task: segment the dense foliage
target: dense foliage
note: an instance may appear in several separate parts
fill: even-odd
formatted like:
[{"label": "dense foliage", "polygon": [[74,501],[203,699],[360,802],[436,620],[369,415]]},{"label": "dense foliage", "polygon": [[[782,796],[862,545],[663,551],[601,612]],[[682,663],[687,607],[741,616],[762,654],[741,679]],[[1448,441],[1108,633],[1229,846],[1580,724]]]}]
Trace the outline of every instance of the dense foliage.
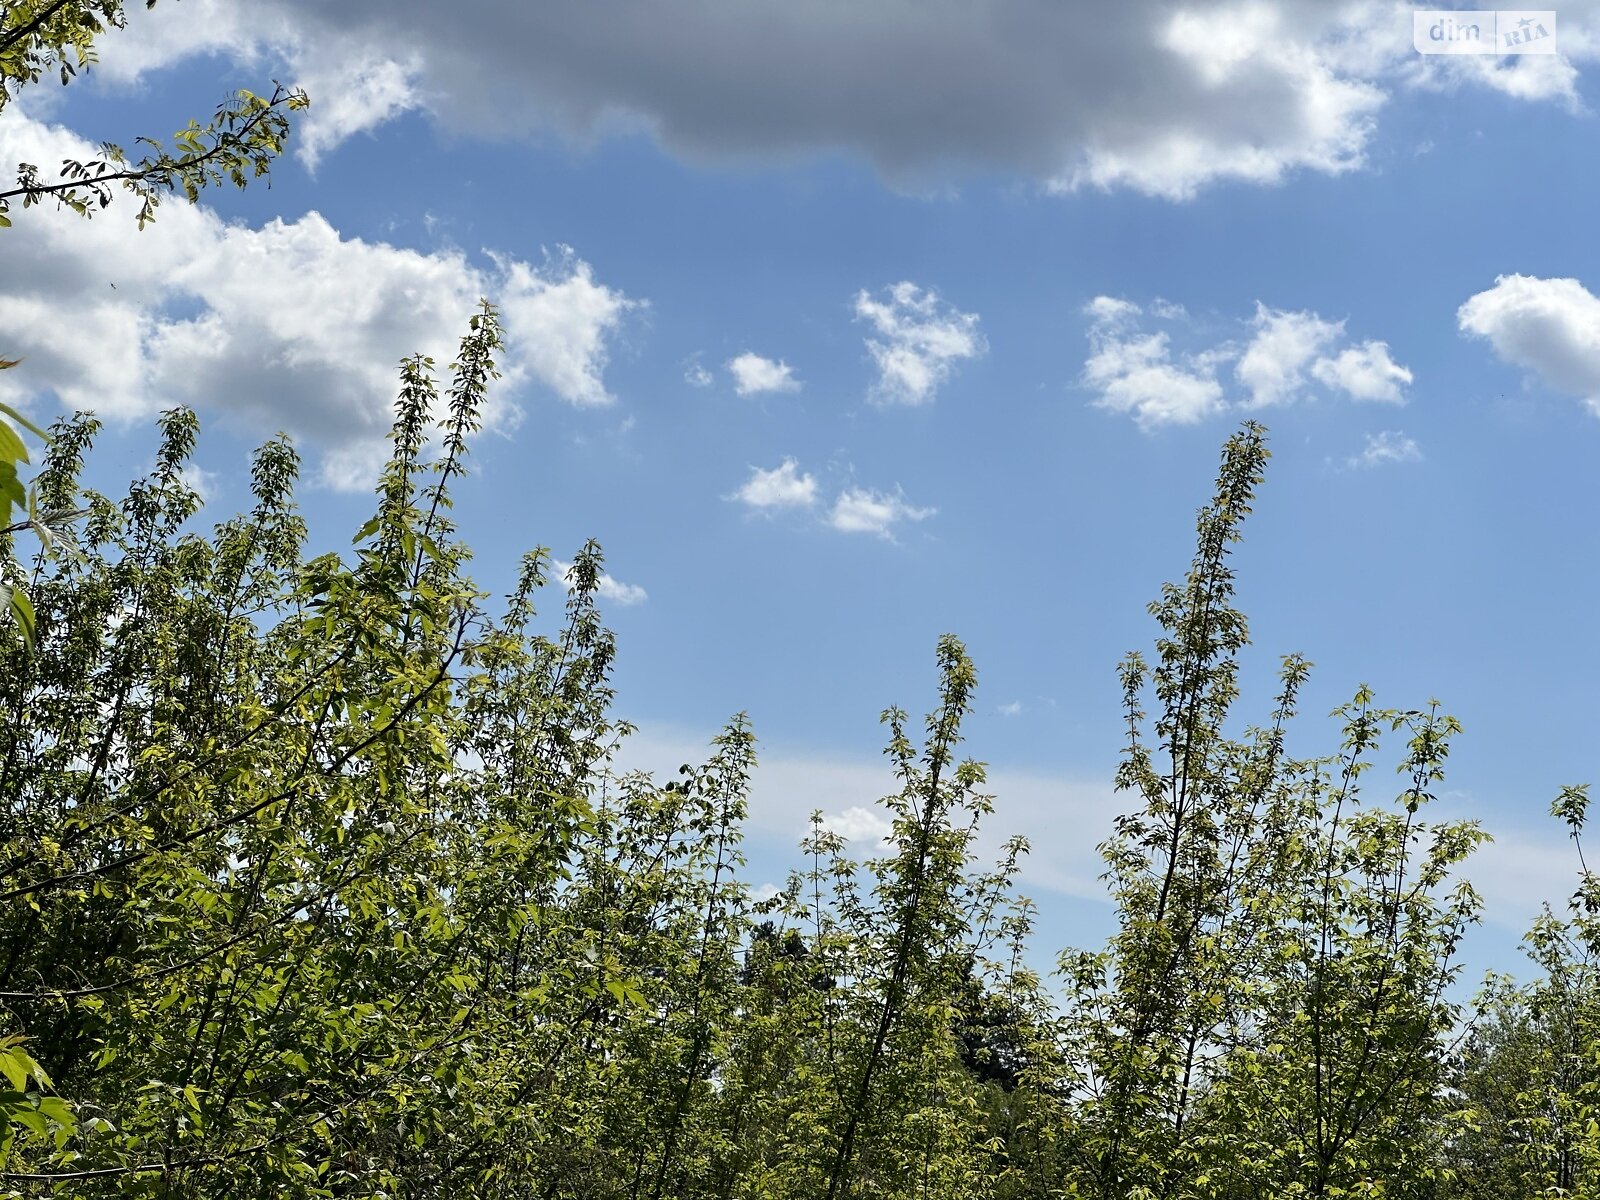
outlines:
[{"label": "dense foliage", "polygon": [[[1528,936],[1533,982],[1494,977],[1464,1010],[1457,949],[1480,904],[1460,870],[1483,835],[1472,825],[1427,816],[1457,724],[1435,705],[1392,711],[1362,688],[1337,713],[1337,742],[1319,757],[1289,752],[1307,662],[1284,658],[1276,696],[1253,725],[1241,716],[1238,656],[1248,642],[1229,560],[1268,458],[1263,430],[1249,424],[1227,443],[1189,571],[1154,602],[1155,654],[1122,663],[1127,739],[1116,781],[1126,804],[1103,848],[1117,930],[1102,949],[1068,952],[1047,979],[1029,967],[1034,907],[1012,888],[1024,841],[985,864],[974,850],[989,805],[983,765],[960,752],[977,676],[957,639],[939,641],[937,698],[920,730],[900,708],[885,711],[889,837],[861,859],[816,815],[785,889],[758,900],[741,872],[740,833],[755,760],[754,732],[736,715],[697,764],[667,782],[614,767],[627,728],[610,715],[613,640],[596,606],[602,558],[591,543],[558,582],[545,549],[532,549],[501,605],[473,586],[449,501],[495,373],[499,321],[488,304],[472,320],[441,396],[427,358],[402,363],[391,455],[351,554],[310,557],[294,494],[299,458],[281,437],[254,456],[251,510],[206,530],[185,470],[198,433],[192,413],[166,413],[154,469],[116,502],[80,484],[99,423],[82,413],[42,430],[0,404],[0,1191],[15,1196],[535,1198],[539,1200],[933,1200],[1600,1197],[1600,886],[1584,865],[1569,916],[1545,913]],[[267,171],[304,97],[281,89],[265,100],[243,92],[136,163],[116,147],[49,180],[25,163],[0,204],[56,201],[86,216],[128,186],[147,222],[161,196]],[[21,86],[92,63],[95,39],[124,20],[120,0],[0,2],[0,110]],[[1579,841],[1587,791],[1569,787],[1554,807]],[[1369,782],[1382,762],[1400,775],[1389,790]]]},{"label": "dense foliage", "polygon": [[[954,637],[938,644],[938,697],[919,733],[900,709],[885,712],[892,835],[863,862],[817,818],[786,888],[758,902],[741,876],[740,829],[755,756],[753,732],[735,716],[699,765],[665,782],[610,766],[627,729],[609,716],[612,640],[597,612],[598,547],[577,556],[560,620],[540,617],[550,560],[535,549],[498,612],[469,580],[449,501],[496,367],[497,314],[486,305],[472,321],[442,397],[427,359],[403,363],[390,460],[352,554],[307,558],[293,494],[298,458],[283,438],[256,453],[252,510],[203,532],[184,470],[198,431],[188,411],[167,413],[155,468],[118,503],[79,486],[98,423],[82,414],[54,426],[34,484],[41,506],[86,514],[50,544],[5,548],[7,581],[33,597],[34,637],[8,623],[1,651],[0,1090],[0,1173],[14,1195],[542,1197],[1170,1197],[1594,1195],[1600,1181],[1594,963],[1600,894],[1586,885],[1571,921],[1545,918],[1530,938],[1543,977],[1527,988],[1496,980],[1475,1014],[1453,1004],[1457,945],[1478,901],[1455,871],[1483,835],[1425,815],[1457,725],[1436,708],[1386,711],[1363,689],[1341,711],[1338,749],[1299,759],[1286,750],[1307,663],[1284,659],[1278,695],[1258,726],[1237,723],[1237,655],[1248,641],[1228,562],[1267,458],[1263,430],[1248,425],[1227,444],[1189,573],[1151,606],[1161,631],[1153,656],[1123,662],[1128,740],[1117,781],[1130,803],[1103,849],[1119,928],[1103,950],[1065,954],[1055,983],[1028,969],[1032,906],[1012,890],[1020,839],[992,866],[975,858],[985,769],[959,752],[975,669]],[[1387,738],[1401,778],[1391,797],[1366,786]],[[1578,833],[1586,796],[1573,788],[1557,806]]]}]

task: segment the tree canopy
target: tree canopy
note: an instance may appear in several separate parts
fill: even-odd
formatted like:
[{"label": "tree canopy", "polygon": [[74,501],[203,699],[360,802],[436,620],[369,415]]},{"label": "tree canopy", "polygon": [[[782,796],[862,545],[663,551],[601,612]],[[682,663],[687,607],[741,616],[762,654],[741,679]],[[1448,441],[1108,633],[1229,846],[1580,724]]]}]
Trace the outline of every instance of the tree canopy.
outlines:
[{"label": "tree canopy", "polygon": [[[1298,714],[1310,663],[1282,657],[1275,692],[1250,719],[1239,660],[1250,638],[1230,562],[1270,459],[1265,429],[1248,423],[1226,442],[1187,571],[1153,601],[1154,649],[1122,660],[1121,810],[1101,848],[1116,930],[1104,946],[1063,952],[1052,975],[1037,970],[1034,904],[1016,889],[1024,837],[985,861],[978,836],[993,811],[985,765],[962,750],[978,672],[956,636],[938,640],[928,715],[884,709],[886,837],[852,846],[815,811],[783,888],[753,890],[740,847],[756,763],[756,731],[735,713],[698,762],[665,781],[616,766],[629,727],[612,714],[615,643],[598,606],[603,555],[590,541],[558,578],[548,549],[529,547],[509,595],[491,599],[466,574],[471,555],[451,508],[503,349],[498,311],[483,302],[444,372],[422,355],[400,363],[390,455],[348,552],[309,555],[294,445],[280,435],[253,455],[250,510],[211,523],[186,474],[200,431],[192,411],[165,412],[154,467],[115,499],[82,483],[101,423],[80,412],[43,427],[0,405],[0,831],[0,1194],[99,1197],[490,1197],[505,1200],[964,1200],[1600,1196],[1600,888],[1580,856],[1588,792],[1565,788],[1553,808],[1577,844],[1578,887],[1568,916],[1545,913],[1527,937],[1535,979],[1492,978],[1471,1004],[1463,1001],[1461,940],[1482,906],[1463,872],[1484,832],[1431,814],[1458,725],[1437,702],[1389,709],[1359,686],[1320,736]],[[88,216],[126,186],[149,221],[161,196],[256,178],[282,150],[299,92],[230,96],[213,120],[134,160],[115,147],[51,180],[26,163],[0,203],[53,201]],[[50,74],[68,82],[124,16],[118,0],[32,0],[0,6],[0,104]]]}]

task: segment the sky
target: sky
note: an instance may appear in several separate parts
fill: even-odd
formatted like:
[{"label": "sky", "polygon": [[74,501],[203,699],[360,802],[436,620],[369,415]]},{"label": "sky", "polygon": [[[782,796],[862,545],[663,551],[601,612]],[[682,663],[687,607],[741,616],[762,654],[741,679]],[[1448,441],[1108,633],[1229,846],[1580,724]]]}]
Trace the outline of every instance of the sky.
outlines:
[{"label": "sky", "polygon": [[1112,925],[1095,848],[1125,801],[1111,788],[1122,736],[1117,660],[1157,634],[1145,605],[1185,570],[1223,441],[1246,419],[1267,425],[1274,455],[1235,563],[1252,632],[1240,721],[1266,719],[1279,655],[1298,651],[1317,664],[1290,747],[1307,755],[1338,750],[1333,710],[1365,682],[1399,709],[1438,700],[1464,723],[1435,815],[1479,819],[1495,838],[1468,871],[1489,905],[1468,970],[1518,967],[1517,940],[1544,900],[1561,904],[1575,882],[1576,856],[1548,808],[1561,786],[1596,778],[1595,467],[1600,446],[1600,0],[1556,10],[1553,54],[1424,56],[1413,48],[1413,10],[1371,0],[1087,4],[1057,0],[586,0],[467,0],[448,6],[414,0],[163,0],[102,41],[99,62],[67,89],[38,84],[0,113],[0,163],[52,163],[203,118],[230,89],[301,85],[312,98],[270,183],[165,205],[143,233],[124,202],[88,222],[47,207],[18,211],[0,243],[0,324],[10,358],[0,396],[39,417],[92,408],[107,421],[90,474],[107,491],[149,466],[154,415],[177,403],[195,407],[204,428],[195,477],[219,519],[245,504],[250,447],[286,429],[307,460],[302,500],[318,548],[343,546],[368,513],[401,358],[419,350],[446,364],[479,296],[499,304],[508,336],[503,373],[457,504],[483,588],[507,591],[520,554],[538,544],[567,560],[592,536],[607,555],[602,604],[619,640],[618,714],[640,727],[622,761],[672,771],[743,711],[761,740],[747,847],[753,881],[781,884],[813,808],[866,854],[885,825],[873,802],[892,787],[879,713],[932,706],[938,635],[960,635],[979,668],[966,749],[991,769],[990,847],[1019,832],[1032,842],[1021,885],[1038,902],[1042,953],[1098,941]]}]

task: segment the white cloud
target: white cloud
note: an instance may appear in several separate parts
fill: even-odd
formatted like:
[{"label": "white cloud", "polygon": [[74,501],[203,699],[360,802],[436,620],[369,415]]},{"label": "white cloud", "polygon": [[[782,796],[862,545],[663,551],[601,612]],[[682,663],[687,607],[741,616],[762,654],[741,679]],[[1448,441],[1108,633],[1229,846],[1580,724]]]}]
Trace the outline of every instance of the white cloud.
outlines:
[{"label": "white cloud", "polygon": [[801,382],[793,377],[792,367],[780,360],[775,361],[751,352],[744,352],[727,362],[726,367],[734,378],[737,395],[744,396],[763,393],[783,393],[799,391]]},{"label": "white cloud", "polygon": [[127,28],[103,40],[95,73],[109,82],[132,85],[151,73],[200,54],[221,54],[257,70],[286,70],[285,83],[306,90],[313,104],[296,117],[290,147],[307,168],[314,170],[323,157],[354,135],[371,131],[403,113],[425,106],[424,81],[428,58],[422,46],[380,48],[381,39],[334,38],[314,20],[306,20],[289,4],[259,3],[244,7],[224,0],[186,0],[182,6],[160,5],[148,13],[131,13]]},{"label": "white cloud", "polygon": [[1082,383],[1098,392],[1097,407],[1131,415],[1143,430],[1166,424],[1189,424],[1223,411],[1222,389],[1215,377],[1217,359],[1212,356],[1187,357],[1173,362],[1166,333],[1139,334],[1130,327],[1141,310],[1130,302],[1100,296],[1085,307],[1092,320],[1089,333],[1091,352],[1083,370]]},{"label": "white cloud", "polygon": [[731,497],[752,508],[765,509],[808,507],[817,499],[817,484],[814,477],[800,472],[795,459],[786,457],[778,467],[770,470],[752,468],[751,476]]},{"label": "white cloud", "polygon": [[[903,522],[918,522],[935,515],[936,508],[911,506],[898,486],[892,493],[851,486],[838,494],[822,519],[834,530],[847,533],[869,533],[892,541],[895,526]],[[769,470],[752,467],[749,478],[728,498],[757,511],[812,508],[819,498],[819,482],[811,474],[802,472],[794,458],[786,457],[778,466]]]},{"label": "white cloud", "polygon": [[[603,377],[608,343],[638,302],[597,281],[590,266],[565,248],[539,266],[498,256],[483,268],[453,249],[427,253],[343,236],[318,214],[254,227],[225,224],[205,207],[169,202],[143,233],[118,209],[90,222],[47,206],[12,213],[17,226],[0,257],[0,324],[7,330],[7,348],[27,361],[0,379],[0,395],[15,403],[53,394],[61,407],[92,409],[111,419],[141,419],[176,401],[223,414],[257,435],[287,429],[322,451],[321,476],[336,487],[363,487],[384,458],[400,358],[420,351],[447,365],[480,295],[498,301],[508,344],[500,358],[505,384],[492,392],[484,423],[508,430],[518,418],[514,395],[537,383],[576,406],[608,403]],[[13,104],[0,128],[0,161],[49,162],[94,156],[92,147],[66,130],[37,122]]]},{"label": "white cloud", "polygon": [[577,257],[570,247],[563,246],[540,267],[494,255],[500,278],[489,280],[500,300],[505,329],[521,349],[522,361],[513,366],[521,367],[568,402],[580,406],[608,405],[615,399],[604,387],[602,376],[607,360],[608,340],[618,331],[626,314],[644,304],[595,281],[591,265]]},{"label": "white cloud", "polygon": [[1024,710],[1024,704],[1020,701],[1013,701],[999,705],[997,710],[1002,716],[1009,717],[1014,717],[1020,715]]},{"label": "white cloud", "polygon": [[[623,607],[635,606],[648,600],[648,592],[641,586],[621,582],[604,572],[598,575],[596,593],[601,600],[609,601]],[[557,579],[568,593],[574,589],[570,576],[573,566],[572,562],[552,557],[551,563]]]},{"label": "white cloud", "polygon": [[[1145,333],[1140,326],[1145,312],[1136,303],[1101,295],[1085,305],[1090,352],[1081,376],[1082,384],[1096,392],[1096,406],[1129,415],[1146,431],[1165,424],[1190,424],[1234,409],[1252,409],[1293,400],[1307,385],[1308,376],[1325,387],[1359,399],[1404,403],[1401,387],[1413,381],[1411,370],[1393,361],[1387,344],[1379,340],[1341,347],[1345,323],[1326,320],[1314,312],[1274,310],[1258,302],[1243,350],[1228,340],[1192,353],[1174,353],[1168,331]],[[1230,405],[1216,373],[1222,364],[1235,360],[1233,375],[1246,394]],[[1181,305],[1157,300],[1148,311],[1159,320],[1187,317]]]},{"label": "white cloud", "polygon": [[420,54],[409,54],[400,62],[366,50],[349,59],[297,48],[292,54],[303,66],[293,82],[315,100],[300,122],[295,153],[312,170],[325,156],[354,135],[370,131],[418,105],[417,88],[422,69]]},{"label": "white cloud", "polygon": [[888,839],[892,831],[892,823],[881,809],[857,805],[835,813],[824,813],[822,819],[823,827],[849,842],[867,842],[882,843]]},{"label": "white cloud", "polygon": [[1398,431],[1384,431],[1367,435],[1363,450],[1358,454],[1347,459],[1346,465],[1353,469],[1370,468],[1383,465],[1419,461],[1423,458],[1419,447],[1413,439]]},{"label": "white cloud", "polygon": [[1413,382],[1413,374],[1409,369],[1392,361],[1388,345],[1381,341],[1369,341],[1359,346],[1346,347],[1336,357],[1319,359],[1312,368],[1313,375],[1327,387],[1343,391],[1355,399],[1404,404],[1403,387]]},{"label": "white cloud", "polygon": [[898,487],[893,494],[858,488],[848,488],[838,496],[829,516],[829,523],[836,531],[854,533],[871,533],[886,538],[892,538],[893,527],[903,521],[922,521],[936,514],[937,509],[915,507],[909,504]]},{"label": "white cloud", "polygon": [[1122,298],[1100,295],[1091,300],[1084,308],[1085,313],[1101,328],[1125,328],[1131,325],[1143,312],[1139,305]]},{"label": "white cloud", "polygon": [[941,299],[933,289],[924,290],[906,280],[890,286],[880,300],[862,289],[855,299],[855,317],[868,322],[879,335],[865,342],[879,372],[868,396],[876,403],[918,405],[929,402],[952,373],[956,363],[983,355],[988,346],[978,327],[978,314],[961,312]]},{"label": "white cloud", "polygon": [[190,462],[180,470],[180,480],[189,488],[205,503],[209,504],[216,495],[220,481],[218,473],[207,469],[194,462]]},{"label": "white cloud", "polygon": [[1559,916],[1566,916],[1569,899],[1580,883],[1581,874],[1578,859],[1564,830],[1550,822],[1550,827],[1539,827],[1535,833],[1516,828],[1494,832],[1494,841],[1481,846],[1465,866],[1464,873],[1483,896],[1485,921],[1515,934],[1525,933],[1546,903]]},{"label": "white cloud", "polygon": [[1343,334],[1343,323],[1327,322],[1313,313],[1271,310],[1258,302],[1254,322],[1255,334],[1237,363],[1235,374],[1250,394],[1250,403],[1255,406],[1267,406],[1292,400],[1302,387],[1306,368]]},{"label": "white cloud", "polygon": [[[1023,833],[1033,845],[1020,863],[1019,883],[1041,902],[1041,916],[1047,924],[1070,913],[1093,920],[1101,910],[1063,908],[1065,897],[1108,906],[1109,898],[1097,845],[1112,834],[1116,816],[1130,810],[1130,795],[1114,791],[1108,772],[1022,770],[991,763],[985,790],[994,795],[994,811],[980,826],[978,853],[992,861],[1006,837]],[[764,744],[752,777],[748,822],[751,837],[790,851],[809,831],[809,814],[818,807],[818,797],[827,796],[830,823],[855,810],[881,815],[880,797],[898,791],[898,785],[882,761]],[[1545,902],[1561,915],[1578,881],[1579,864],[1563,827],[1553,820],[1514,827],[1493,819],[1484,821],[1495,840],[1478,848],[1462,871],[1485,898],[1484,922],[1514,934],[1524,933]],[[706,737],[648,726],[622,743],[618,768],[650,770],[669,778],[681,763],[702,761],[709,753]],[[1486,817],[1485,807],[1445,793],[1429,816],[1431,821]]]},{"label": "white cloud", "polygon": [[1421,55],[1402,72],[1413,87],[1437,91],[1450,91],[1476,85],[1524,102],[1557,102],[1570,111],[1581,112],[1584,106],[1577,86],[1579,73],[1573,58],[1594,58],[1590,40],[1583,28],[1570,22],[1571,10],[1563,11],[1558,33],[1564,53],[1502,56],[1488,55]]},{"label": "white cloud", "polygon": [[[1111,834],[1115,815],[1127,809],[1127,797],[1116,793],[1108,775],[1049,773],[990,766],[986,791],[994,793],[995,812],[981,826],[978,853],[993,862],[1005,838],[1022,833],[1034,843],[1033,852],[1021,861],[1019,877],[1023,885],[1104,904],[1107,896],[1097,844]],[[753,773],[748,818],[750,836],[790,849],[809,833],[809,813],[822,806],[827,826],[852,840],[879,837],[890,826],[880,798],[899,791],[899,784],[881,758],[851,757],[764,745]],[[704,760],[708,753],[705,740],[687,733],[647,728],[622,743],[618,768],[652,770],[668,776],[682,763]],[[875,848],[859,843],[851,849],[858,856]]]},{"label": "white cloud", "polygon": [[1600,300],[1574,278],[1542,278],[1513,274],[1498,277],[1493,287],[1475,295],[1460,307],[1457,315],[1461,331],[1486,339],[1502,360],[1535,373],[1552,390],[1583,398],[1591,410],[1600,416]]},{"label": "white cloud", "polygon": [[684,379],[691,387],[704,388],[709,386],[715,381],[712,373],[700,363],[699,356],[695,355],[685,364]]}]

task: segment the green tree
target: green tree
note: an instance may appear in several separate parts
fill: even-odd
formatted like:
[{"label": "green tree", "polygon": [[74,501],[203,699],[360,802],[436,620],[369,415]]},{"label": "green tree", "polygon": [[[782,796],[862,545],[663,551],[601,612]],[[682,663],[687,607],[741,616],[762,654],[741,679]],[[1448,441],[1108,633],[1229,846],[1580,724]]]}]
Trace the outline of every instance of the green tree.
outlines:
[{"label": "green tree", "polygon": [[[179,1196],[375,1195],[403,1179],[452,1193],[495,1174],[495,1137],[525,1012],[538,1012],[555,976],[579,977],[571,960],[529,973],[518,950],[543,925],[578,832],[591,818],[587,792],[612,733],[603,712],[611,647],[593,606],[599,555],[580,554],[564,632],[554,641],[527,631],[544,557],[533,556],[506,619],[492,621],[460,571],[466,555],[448,520],[449,494],[494,369],[499,326],[485,307],[460,346],[437,461],[423,460],[425,422],[436,401],[427,360],[406,362],[392,457],[352,563],[331,555],[302,561],[303,524],[291,504],[297,458],[282,439],[262,447],[252,475],[257,507],[205,537],[186,531],[199,503],[181,474],[196,436],[191,414],[168,413],[155,471],[116,506],[96,495],[68,553],[35,556],[29,582],[39,615],[36,651],[5,647],[0,910],[0,1000],[8,1027],[70,1102],[76,1126],[25,1119],[2,1170],[15,1185]],[[57,425],[37,486],[52,501],[69,495],[96,424],[83,416]],[[16,1088],[39,1113],[50,1097]]]},{"label": "green tree", "polygon": [[1452,1089],[1461,1106],[1447,1153],[1454,1182],[1448,1195],[1473,1198],[1512,1194],[1565,1196],[1585,1200],[1600,1196],[1600,916],[1600,885],[1589,871],[1581,846],[1588,805],[1587,786],[1565,787],[1551,809],[1567,826],[1575,844],[1582,877],[1564,919],[1547,907],[1523,941],[1537,976],[1523,985],[1506,976],[1491,976],[1478,1000],[1476,1020],[1458,1058]]},{"label": "green tree", "polygon": [[[242,90],[225,97],[206,126],[192,120],[174,135],[170,149],[152,138],[138,138],[142,152],[133,157],[115,143],[102,142],[100,157],[84,161],[65,160],[51,177],[36,164],[18,163],[14,186],[0,188],[0,228],[10,228],[13,202],[25,208],[50,200],[87,218],[110,205],[115,189],[125,189],[138,201],[137,222],[140,229],[153,220],[162,198],[179,191],[193,204],[203,188],[227,180],[242,188],[249,180],[267,175],[290,135],[289,114],[309,103],[304,92],[275,85],[267,97]],[[65,85],[95,61],[97,41],[110,30],[124,28],[126,17],[122,0],[6,0],[0,3],[0,114],[21,90],[50,74]],[[10,406],[0,404],[0,538],[29,528],[49,547],[63,524],[78,515],[70,510],[41,510],[20,476],[29,458],[18,427],[43,440],[45,433]],[[0,603],[29,639],[32,635],[33,616],[28,595],[13,582],[0,584]],[[0,358],[0,370],[16,367],[18,361]],[[18,510],[26,511],[26,520],[15,520]]]},{"label": "green tree", "polygon": [[[1123,664],[1129,740],[1118,782],[1137,800],[1104,847],[1119,929],[1102,952],[1064,955],[1064,1006],[1026,965],[1034,909],[1012,886],[1026,844],[1013,839],[992,867],[978,862],[977,831],[991,810],[982,763],[959,756],[977,672],[954,636],[938,643],[938,697],[917,740],[902,709],[887,709],[888,836],[857,859],[817,813],[785,888],[758,902],[742,877],[741,836],[755,759],[753,731],[736,715],[698,764],[665,783],[609,765],[628,727],[609,716],[615,644],[598,613],[599,547],[577,554],[560,627],[539,634],[546,552],[530,552],[500,615],[469,580],[449,501],[495,373],[499,324],[486,305],[469,326],[441,397],[427,358],[402,363],[391,455],[351,554],[305,558],[293,448],[280,437],[255,456],[252,510],[200,533],[184,470],[198,433],[192,413],[166,413],[155,468],[117,503],[78,487],[97,424],[84,415],[54,425],[35,487],[40,508],[87,510],[60,543],[8,568],[38,601],[35,645],[0,630],[0,1181],[16,1195],[209,1197],[491,1197],[497,1200],[997,1200],[1485,1195],[1538,1185],[1583,1195],[1599,1158],[1591,1023],[1595,893],[1586,878],[1572,922],[1535,931],[1543,983],[1501,990],[1454,1061],[1456,946],[1478,903],[1454,873],[1482,836],[1470,824],[1423,821],[1458,727],[1436,708],[1383,711],[1364,688],[1343,708],[1340,752],[1301,760],[1286,750],[1306,663],[1286,658],[1268,724],[1232,732],[1239,654],[1247,639],[1228,561],[1267,459],[1263,431],[1249,425],[1229,442],[1187,580],[1162,592],[1156,665]],[[1372,797],[1366,778],[1389,735],[1403,739],[1396,795]],[[1580,829],[1583,792],[1572,788],[1557,808]]]},{"label": "green tree", "polygon": [[[1428,1144],[1455,1007],[1445,998],[1462,929],[1476,917],[1476,895],[1450,875],[1483,836],[1470,824],[1425,825],[1417,817],[1439,779],[1455,722],[1437,713],[1377,711],[1364,688],[1345,710],[1342,754],[1300,761],[1286,754],[1286,736],[1309,665],[1293,655],[1282,661],[1279,693],[1266,724],[1229,737],[1227,725],[1239,693],[1237,658],[1249,638],[1228,561],[1268,459],[1263,429],[1250,423],[1225,446],[1214,500],[1199,513],[1197,553],[1185,583],[1168,585],[1150,609],[1163,629],[1153,670],[1135,653],[1122,665],[1128,742],[1117,784],[1138,801],[1103,848],[1121,926],[1105,951],[1066,957],[1070,996],[1068,1035],[1081,1069],[1075,1131],[1080,1191],[1105,1198],[1331,1196],[1382,1185],[1390,1195],[1415,1194],[1435,1162]],[[1362,808],[1359,785],[1385,729],[1407,731],[1406,786],[1391,809]],[[1157,716],[1147,733],[1146,690],[1154,694]]]}]

